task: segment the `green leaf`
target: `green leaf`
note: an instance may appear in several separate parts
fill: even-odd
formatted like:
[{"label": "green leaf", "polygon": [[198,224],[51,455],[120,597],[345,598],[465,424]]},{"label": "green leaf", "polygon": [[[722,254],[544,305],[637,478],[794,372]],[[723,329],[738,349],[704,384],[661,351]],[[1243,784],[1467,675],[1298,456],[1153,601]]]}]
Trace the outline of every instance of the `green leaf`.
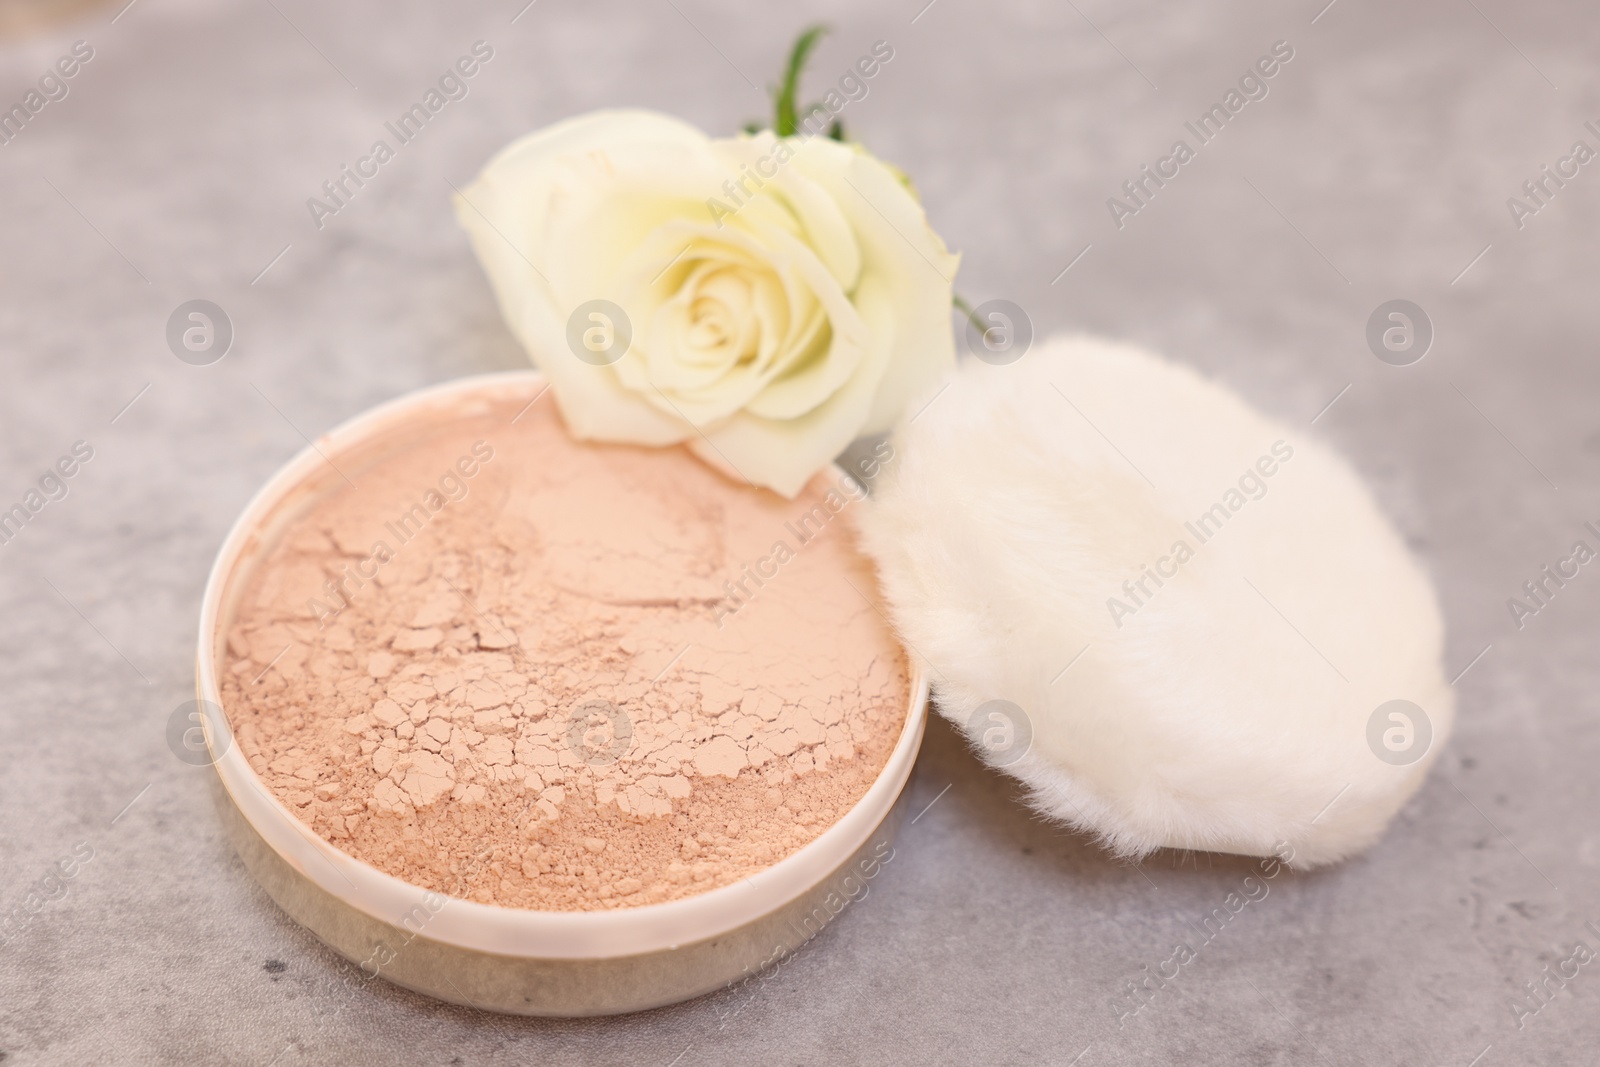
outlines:
[{"label": "green leaf", "polygon": [[800,78],[810,54],[821,37],[829,31],[825,24],[816,24],[804,31],[797,39],[791,51],[782,82],[775,96],[775,111],[774,132],[780,137],[791,137],[798,131],[799,123],[796,101]]}]

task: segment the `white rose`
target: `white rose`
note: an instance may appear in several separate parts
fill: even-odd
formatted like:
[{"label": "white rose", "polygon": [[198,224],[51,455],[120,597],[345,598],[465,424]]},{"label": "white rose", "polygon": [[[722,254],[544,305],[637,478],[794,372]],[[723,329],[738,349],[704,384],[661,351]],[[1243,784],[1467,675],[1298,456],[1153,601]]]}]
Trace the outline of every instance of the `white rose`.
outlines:
[{"label": "white rose", "polygon": [[[777,139],[770,133],[716,140],[673,118],[645,111],[603,111],[568,120],[519,140],[499,153],[455,203],[512,330],[550,381],[566,422],[575,437],[662,446],[681,442],[722,470],[791,497],[858,436],[887,431],[909,401],[954,364],[951,298],[957,259],[930,228],[920,205],[894,171],[859,148],[822,137]],[[593,299],[610,301],[625,312],[626,324],[579,316],[578,329],[593,329],[584,359],[568,343],[569,318]],[[607,364],[592,350],[610,337],[621,357]],[[615,331],[632,327],[625,351]]]}]

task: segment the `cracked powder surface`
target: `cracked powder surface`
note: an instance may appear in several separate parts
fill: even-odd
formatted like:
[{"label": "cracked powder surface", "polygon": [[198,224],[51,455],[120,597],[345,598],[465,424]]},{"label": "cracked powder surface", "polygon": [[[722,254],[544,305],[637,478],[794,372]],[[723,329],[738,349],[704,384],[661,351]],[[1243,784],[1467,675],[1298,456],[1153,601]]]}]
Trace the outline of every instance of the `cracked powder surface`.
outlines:
[{"label": "cracked powder surface", "polygon": [[363,456],[333,457],[346,478],[290,522],[247,580],[225,643],[222,699],[242,752],[271,790],[311,829],[344,851],[412,884],[480,902],[543,910],[596,910],[677,899],[746,878],[810,842],[862,798],[898,740],[911,696],[907,662],[877,609],[871,565],[856,549],[845,511],[856,505],[826,471],[794,502],[726,480],[683,450],[573,443],[551,403],[493,402],[392,435]]}]

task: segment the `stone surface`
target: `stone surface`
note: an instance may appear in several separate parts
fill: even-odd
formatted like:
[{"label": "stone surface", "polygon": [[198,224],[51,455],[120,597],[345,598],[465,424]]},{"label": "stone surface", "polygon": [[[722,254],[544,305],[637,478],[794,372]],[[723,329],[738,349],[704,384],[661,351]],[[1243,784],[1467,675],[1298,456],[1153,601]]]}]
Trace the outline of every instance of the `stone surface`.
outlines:
[{"label": "stone surface", "polygon": [[[1600,583],[1587,569],[1518,630],[1505,602],[1600,518],[1593,288],[1600,177],[1586,166],[1518,230],[1505,201],[1591,133],[1600,29],[1580,4],[1235,3],[1165,8],[1143,2],[826,4],[782,11],[728,3],[353,5],[152,0],[72,8],[74,21],[0,41],[0,100],[15,101],[79,38],[95,57],[0,155],[7,223],[0,235],[0,497],[8,506],[81,439],[95,454],[0,556],[0,916],[40,909],[0,947],[0,1050],[14,1063],[805,1063],[1566,1064],[1588,1060],[1600,1039],[1600,967],[1586,966],[1519,1028],[1514,1006],[1600,922],[1600,727],[1595,714]],[[195,618],[210,556],[255,488],[313,435],[382,400],[451,376],[521,366],[447,200],[495,148],[528,129],[594,106],[655,105],[718,131],[758,114],[792,32],[815,16],[834,22],[810,84],[834,81],[881,37],[896,55],[843,115],[850,132],[913,175],[938,228],[965,257],[958,286],[970,300],[1015,300],[1040,332],[1079,327],[1139,340],[1218,376],[1276,415],[1308,423],[1352,458],[1437,577],[1449,624],[1448,671],[1461,676],[1458,730],[1435,775],[1372,853],[1328,872],[1279,876],[1137,1014],[1119,1020],[1115,1005],[1240,885],[1248,866],[1227,857],[1158,855],[1136,870],[1039,821],[940,724],[930,730],[904,835],[870,893],[781,971],[743,991],[625,1019],[557,1022],[486,1017],[373,983],[347,1004],[338,960],[270,904],[223,842],[204,777],[168,747],[169,718],[191,695]],[[496,53],[471,85],[319,231],[304,205],[479,38]],[[1253,101],[1118,230],[1106,204],[1280,38],[1296,55]],[[1385,366],[1366,347],[1368,315],[1397,297],[1425,308],[1437,335],[1420,364]],[[236,333],[226,359],[194,367],[167,350],[167,317],[192,298],[225,308]]]}]

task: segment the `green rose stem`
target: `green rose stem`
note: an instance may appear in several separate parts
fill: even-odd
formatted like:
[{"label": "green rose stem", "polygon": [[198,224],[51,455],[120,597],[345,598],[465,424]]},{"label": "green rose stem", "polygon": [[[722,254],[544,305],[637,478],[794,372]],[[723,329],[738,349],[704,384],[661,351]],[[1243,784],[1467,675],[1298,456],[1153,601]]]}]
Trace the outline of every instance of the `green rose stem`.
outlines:
[{"label": "green rose stem", "polygon": [[[774,102],[774,117],[770,128],[778,137],[792,137],[798,132],[801,113],[796,104],[801,77],[812,52],[820,39],[831,30],[827,25],[819,23],[805,29],[797,38],[791,49],[780,86],[772,90]],[[959,294],[952,294],[952,306],[961,311],[983,337],[989,328],[978,319],[972,307]],[[842,122],[836,119],[829,128],[828,137],[841,142],[846,139]],[[756,120],[743,125],[743,133],[754,134],[765,128]],[[823,105],[814,103],[803,113],[809,115]]]},{"label": "green rose stem", "polygon": [[780,87],[774,94],[775,109],[774,132],[780,137],[792,137],[799,129],[799,116],[796,104],[796,96],[800,79],[811,52],[822,36],[828,32],[828,27],[822,24],[816,24],[802,32],[792,48]]},{"label": "green rose stem", "polygon": [[970,323],[978,330],[980,337],[986,337],[990,327],[981,321],[967,301],[958,294],[952,294],[952,304],[954,308],[962,312]]},{"label": "green rose stem", "polygon": [[[793,137],[798,131],[802,113],[797,106],[799,83],[811,54],[819,40],[831,30],[824,24],[816,24],[803,31],[792,47],[780,86],[771,90],[774,102],[774,117],[770,127],[778,137]],[[842,141],[846,138],[842,122],[834,120],[827,134],[833,140]],[[744,133],[755,134],[765,127],[758,121],[750,121],[742,127]],[[803,114],[809,114],[823,106],[819,103],[811,105]]]}]

